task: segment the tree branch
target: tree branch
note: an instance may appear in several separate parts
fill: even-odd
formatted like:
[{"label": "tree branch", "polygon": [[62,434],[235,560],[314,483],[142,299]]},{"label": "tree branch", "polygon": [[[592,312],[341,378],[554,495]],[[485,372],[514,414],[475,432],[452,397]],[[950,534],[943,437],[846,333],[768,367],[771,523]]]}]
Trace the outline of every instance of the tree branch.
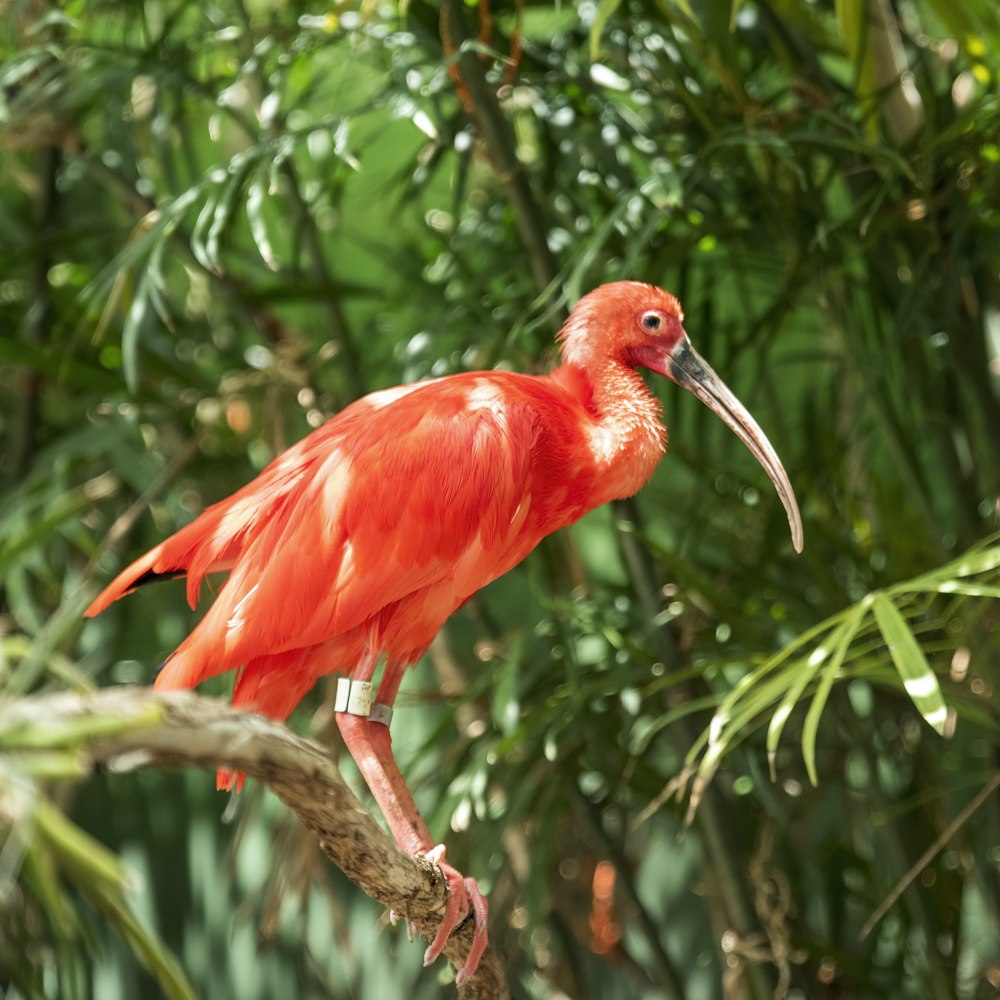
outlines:
[{"label": "tree branch", "polygon": [[[175,768],[198,767],[211,771],[223,766],[237,769],[267,785],[317,837],[324,854],[375,901],[408,918],[422,936],[432,938],[444,914],[447,886],[434,865],[404,855],[357,799],[324,749],[318,743],[295,735],[282,725],[258,715],[236,711],[220,702],[187,692],[155,693],[149,688],[117,687],[84,694],[68,692],[0,704],[0,744],[30,764],[30,756],[72,747],[92,767],[119,773],[147,767]],[[496,953],[487,948],[476,975],[458,991],[462,1000],[500,1000],[509,996],[505,973]],[[457,970],[462,967],[472,942],[474,924],[468,919],[451,937],[443,952]]]}]

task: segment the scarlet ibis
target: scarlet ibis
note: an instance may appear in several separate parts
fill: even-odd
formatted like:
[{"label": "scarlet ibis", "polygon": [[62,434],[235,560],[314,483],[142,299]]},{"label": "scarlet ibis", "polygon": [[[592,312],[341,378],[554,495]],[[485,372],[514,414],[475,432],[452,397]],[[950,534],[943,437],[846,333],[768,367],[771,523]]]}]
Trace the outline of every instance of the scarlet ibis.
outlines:
[{"label": "scarlet ibis", "polygon": [[[278,457],[252,482],[214,506],[124,570],[87,609],[91,616],[144,582],[186,575],[188,602],[194,607],[206,574],[229,574],[205,616],[165,663],[154,684],[160,690],[191,688],[210,676],[236,669],[232,704],[284,720],[321,675],[341,673],[336,707],[339,730],[402,850],[437,862],[450,890],[444,919],[424,958],[427,964],[437,957],[450,933],[472,911],[476,924],[474,944],[458,979],[473,975],[486,944],[487,903],[476,883],[444,861],[444,846],[435,844],[395,763],[388,726],[404,669],[418,661],[448,617],[475,592],[519,563],[544,537],[611,499],[631,496],[646,483],[667,447],[660,405],[636,370],[642,368],[669,377],[708,404],[745,443],[771,477],[787,513],[794,547],[802,551],[802,522],[790,482],[775,451],[755,421],[690,344],[677,298],[653,285],[626,281],[601,286],[581,299],[560,332],[563,364],[544,377],[497,371],[463,373],[375,392],[358,400]],[[373,704],[371,679],[382,660],[385,664]],[[235,776],[221,771],[220,786],[228,788]]]}]

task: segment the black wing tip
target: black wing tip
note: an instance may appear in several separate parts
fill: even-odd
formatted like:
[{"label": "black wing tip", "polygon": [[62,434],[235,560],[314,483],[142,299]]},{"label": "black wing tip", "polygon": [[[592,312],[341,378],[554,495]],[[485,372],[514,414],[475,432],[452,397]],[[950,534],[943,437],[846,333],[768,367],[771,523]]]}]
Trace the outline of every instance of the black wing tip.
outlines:
[{"label": "black wing tip", "polygon": [[129,584],[129,591],[148,584],[158,582],[162,580],[169,580],[176,579],[185,575],[185,570],[174,570],[158,572],[151,570],[146,571]]}]

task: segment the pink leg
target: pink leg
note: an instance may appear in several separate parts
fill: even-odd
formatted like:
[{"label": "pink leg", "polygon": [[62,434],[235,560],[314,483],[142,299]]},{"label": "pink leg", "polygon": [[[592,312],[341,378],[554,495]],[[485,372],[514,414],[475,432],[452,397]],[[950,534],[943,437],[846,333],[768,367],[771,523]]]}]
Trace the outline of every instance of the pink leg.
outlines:
[{"label": "pink leg", "polygon": [[[345,743],[377,802],[400,848],[412,856],[424,856],[436,864],[448,884],[449,896],[441,926],[425,954],[425,965],[432,963],[440,954],[450,934],[472,910],[476,925],[473,946],[457,979],[459,986],[475,973],[487,942],[487,903],[473,878],[466,878],[444,861],[445,845],[435,845],[393,757],[388,725],[340,711],[337,715],[337,723]],[[397,694],[405,664],[389,662],[386,666],[376,699],[378,703],[391,706]],[[377,659],[368,653],[352,677],[357,680],[371,680]]]}]

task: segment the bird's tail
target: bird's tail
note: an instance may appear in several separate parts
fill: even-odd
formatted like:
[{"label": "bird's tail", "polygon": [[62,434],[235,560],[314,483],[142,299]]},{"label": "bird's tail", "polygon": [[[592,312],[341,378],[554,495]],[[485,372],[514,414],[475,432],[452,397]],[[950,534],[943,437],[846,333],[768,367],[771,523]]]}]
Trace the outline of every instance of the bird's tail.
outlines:
[{"label": "bird's tail", "polygon": [[135,561],[118,575],[98,596],[85,611],[85,617],[94,617],[116,600],[148,582],[187,576],[187,599],[192,608],[196,605],[201,583],[206,574],[230,570],[242,538],[241,532],[223,534],[220,530],[228,506],[225,502],[208,508],[194,521]]},{"label": "bird's tail", "polygon": [[164,558],[163,545],[161,544],[134,562],[117,576],[98,596],[84,612],[86,617],[92,617],[98,614],[114,601],[144,584],[167,578],[172,578],[184,575],[187,569],[180,565],[167,565],[172,561]]}]

